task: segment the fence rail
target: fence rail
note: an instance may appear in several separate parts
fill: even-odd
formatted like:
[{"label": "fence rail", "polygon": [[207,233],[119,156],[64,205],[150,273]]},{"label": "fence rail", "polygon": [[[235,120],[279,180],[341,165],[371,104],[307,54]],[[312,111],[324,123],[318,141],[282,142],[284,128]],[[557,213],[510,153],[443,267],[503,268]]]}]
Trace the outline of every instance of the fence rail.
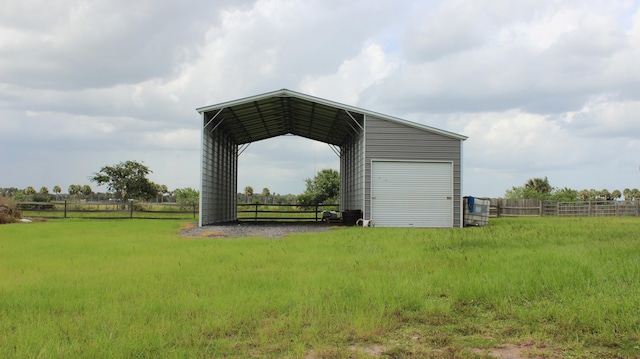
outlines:
[{"label": "fence rail", "polygon": [[340,206],[337,204],[319,204],[311,206],[299,206],[288,204],[237,204],[237,216],[239,221],[301,221],[313,221],[317,222],[322,220],[322,212],[328,209],[336,209]]},{"label": "fence rail", "polygon": [[545,201],[543,207],[543,216],[561,216],[584,217],[597,217],[630,216],[640,216],[640,201],[602,201],[580,202],[559,202]]},{"label": "fence rail", "polygon": [[[154,219],[195,219],[198,215],[198,204],[154,203],[110,202],[79,202],[57,201],[55,202],[16,202],[17,207],[27,216],[46,218],[84,218],[107,219],[139,218]],[[625,216],[640,216],[640,201],[593,201],[571,202],[541,201],[536,199],[516,200],[495,198],[490,200],[489,217],[565,216],[570,217],[602,217]],[[304,207],[293,205],[259,204],[237,204],[237,216],[239,221],[322,221],[322,212],[327,209],[338,209],[338,204],[322,204]]]},{"label": "fence rail", "polygon": [[640,216],[640,201],[587,201],[571,202],[543,201],[536,199],[505,199],[495,198],[491,200],[489,216],[494,218],[499,217],[552,216],[585,217]]},{"label": "fence rail", "polygon": [[55,201],[53,202],[16,202],[17,208],[26,216],[45,218],[82,218],[105,219],[125,219],[129,218],[152,219],[179,219],[196,218],[198,214],[198,204],[156,203],[114,202],[81,202]]},{"label": "fence rail", "polygon": [[494,198],[490,200],[490,208],[489,217],[512,217],[535,216],[540,216],[542,212],[541,207],[541,201],[534,199],[499,199]]},{"label": "fence rail", "polygon": [[[199,209],[198,204],[154,203],[114,202],[84,202],[56,201],[54,202],[16,202],[17,207],[26,217],[51,218],[81,218],[104,219],[125,219],[129,218],[152,219],[184,219],[197,218]],[[321,204],[310,206],[285,205],[256,203],[258,204],[237,204],[237,216],[239,221],[322,221],[322,211],[336,209],[340,206],[336,204]]]}]

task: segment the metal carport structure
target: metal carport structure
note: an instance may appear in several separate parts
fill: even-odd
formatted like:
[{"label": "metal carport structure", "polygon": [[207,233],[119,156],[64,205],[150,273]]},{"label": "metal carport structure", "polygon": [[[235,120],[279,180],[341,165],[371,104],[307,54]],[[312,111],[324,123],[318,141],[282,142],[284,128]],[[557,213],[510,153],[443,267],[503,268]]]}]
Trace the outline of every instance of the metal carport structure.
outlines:
[{"label": "metal carport structure", "polygon": [[[462,142],[466,137],[460,135],[339,103],[285,89],[196,109],[201,115],[202,130],[200,226],[237,220],[237,180],[238,156],[253,142],[290,134],[326,143],[340,156],[341,194],[340,209],[361,209],[365,218],[369,218],[371,211],[370,177],[372,160],[395,159],[404,160],[413,142],[420,149],[423,133],[433,136],[423,140],[435,139],[439,143],[443,139],[450,140],[447,151],[435,151],[447,153],[437,161],[450,161],[458,177],[452,179],[454,188],[452,199],[454,203],[452,216],[454,226],[459,226],[461,221],[461,204],[460,189]],[[398,140],[368,143],[367,134],[377,137],[375,132],[396,131],[410,128],[407,139],[414,137],[417,142]],[[425,156],[408,156],[409,159],[431,159],[433,150],[428,150]],[[399,158],[386,156],[390,149],[401,149],[390,153],[405,153]],[[371,131],[367,131],[367,125],[372,122]],[[376,157],[367,157],[368,151]]]}]

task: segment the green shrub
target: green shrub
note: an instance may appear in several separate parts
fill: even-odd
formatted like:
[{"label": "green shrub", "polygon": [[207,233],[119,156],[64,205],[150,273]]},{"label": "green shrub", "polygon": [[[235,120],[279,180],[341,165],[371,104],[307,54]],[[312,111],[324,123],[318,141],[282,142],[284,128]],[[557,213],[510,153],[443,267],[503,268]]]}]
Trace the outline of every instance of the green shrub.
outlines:
[{"label": "green shrub", "polygon": [[15,223],[19,221],[21,216],[20,211],[16,207],[15,203],[9,198],[0,195],[0,224]]}]

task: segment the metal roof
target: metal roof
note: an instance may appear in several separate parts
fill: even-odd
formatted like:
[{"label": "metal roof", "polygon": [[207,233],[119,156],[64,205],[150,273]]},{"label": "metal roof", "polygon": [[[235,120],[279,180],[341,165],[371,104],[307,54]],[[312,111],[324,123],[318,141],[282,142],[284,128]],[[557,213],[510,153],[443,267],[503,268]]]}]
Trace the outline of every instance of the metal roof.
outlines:
[{"label": "metal roof", "polygon": [[465,136],[347,105],[284,89],[254,96],[204,107],[196,109],[199,113],[204,114],[204,126],[224,131],[232,137],[236,144],[243,144],[262,140],[282,135],[291,134],[339,146],[361,130],[364,123],[365,116],[371,116],[417,128],[430,132],[465,141]]}]

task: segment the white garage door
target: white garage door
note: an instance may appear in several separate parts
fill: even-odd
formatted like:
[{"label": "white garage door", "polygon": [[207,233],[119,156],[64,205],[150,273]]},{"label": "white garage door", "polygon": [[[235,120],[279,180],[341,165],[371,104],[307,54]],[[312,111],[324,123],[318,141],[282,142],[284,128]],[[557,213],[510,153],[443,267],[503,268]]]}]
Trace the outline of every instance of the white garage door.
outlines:
[{"label": "white garage door", "polygon": [[453,227],[453,163],[441,162],[380,161],[372,161],[372,170],[371,218],[375,221],[375,226],[409,227]]}]

